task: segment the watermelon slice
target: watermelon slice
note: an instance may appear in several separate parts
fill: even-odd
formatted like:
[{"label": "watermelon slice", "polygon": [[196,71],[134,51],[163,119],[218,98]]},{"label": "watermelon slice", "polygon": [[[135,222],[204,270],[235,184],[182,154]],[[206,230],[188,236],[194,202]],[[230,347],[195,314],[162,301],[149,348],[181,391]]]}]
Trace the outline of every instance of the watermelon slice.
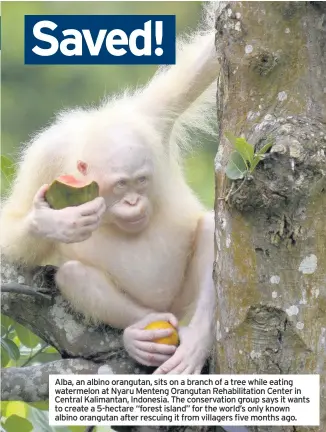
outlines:
[{"label": "watermelon slice", "polygon": [[99,186],[95,181],[87,182],[77,179],[71,175],[63,175],[54,180],[45,194],[45,198],[50,207],[57,210],[72,206],[78,206],[90,201],[99,196]]}]

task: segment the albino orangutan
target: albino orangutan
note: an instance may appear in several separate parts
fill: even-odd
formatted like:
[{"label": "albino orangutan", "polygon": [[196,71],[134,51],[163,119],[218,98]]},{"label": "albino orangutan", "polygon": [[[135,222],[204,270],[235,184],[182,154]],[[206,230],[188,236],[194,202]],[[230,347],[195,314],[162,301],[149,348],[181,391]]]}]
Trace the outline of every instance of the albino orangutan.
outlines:
[{"label": "albino orangutan", "polygon": [[[130,93],[125,93],[107,100],[99,108],[73,110],[59,114],[54,123],[39,133],[23,148],[17,177],[1,212],[1,250],[12,262],[21,262],[29,266],[45,264],[57,265],[56,283],[63,295],[77,311],[92,319],[124,330],[123,338],[126,350],[135,360],[145,365],[158,366],[155,373],[191,374],[200,372],[208,355],[214,336],[215,295],[212,278],[214,255],[214,213],[207,213],[185,180],[180,149],[189,146],[194,130],[211,133],[211,122],[215,115],[215,83],[219,70],[214,44],[214,26],[205,16],[205,28],[178,40],[176,65],[161,67],[147,85]],[[78,175],[86,181],[95,180],[99,185],[100,197],[83,205],[56,210],[49,207],[44,196],[49,184],[57,177],[65,174]],[[155,343],[154,339],[170,335],[172,330],[143,330],[147,324],[157,320],[167,320],[179,328],[180,342],[178,347]]]}]

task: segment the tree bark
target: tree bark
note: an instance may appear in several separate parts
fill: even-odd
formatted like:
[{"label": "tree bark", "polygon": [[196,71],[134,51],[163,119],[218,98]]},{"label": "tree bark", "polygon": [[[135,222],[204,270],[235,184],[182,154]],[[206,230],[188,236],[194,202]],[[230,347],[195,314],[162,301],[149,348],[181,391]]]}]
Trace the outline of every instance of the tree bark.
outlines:
[{"label": "tree bark", "polygon": [[[218,301],[215,367],[220,373],[297,374],[311,373],[320,374],[321,388],[321,427],[257,427],[250,430],[265,431],[326,431],[326,226],[325,221],[326,199],[325,187],[326,183],[326,10],[324,2],[233,2],[224,4],[224,9],[216,22],[216,45],[222,67],[218,83],[217,100],[220,140],[216,162],[216,260],[214,272]],[[233,148],[224,136],[225,132],[244,137],[259,150],[267,143],[273,143],[271,150],[246,180],[236,180],[227,199],[231,184],[225,175],[225,168]]]}]

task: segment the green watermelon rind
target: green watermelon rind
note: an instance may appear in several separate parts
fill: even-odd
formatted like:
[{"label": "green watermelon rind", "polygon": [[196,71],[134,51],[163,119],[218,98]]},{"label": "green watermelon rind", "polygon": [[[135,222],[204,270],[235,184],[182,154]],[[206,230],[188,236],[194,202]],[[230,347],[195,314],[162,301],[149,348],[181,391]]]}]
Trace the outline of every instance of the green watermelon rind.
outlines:
[{"label": "green watermelon rind", "polygon": [[45,195],[45,198],[52,209],[59,210],[68,207],[78,206],[86,203],[93,200],[99,196],[99,188],[98,183],[94,181],[86,185],[81,187],[71,186],[62,182],[55,180],[50,186]]}]

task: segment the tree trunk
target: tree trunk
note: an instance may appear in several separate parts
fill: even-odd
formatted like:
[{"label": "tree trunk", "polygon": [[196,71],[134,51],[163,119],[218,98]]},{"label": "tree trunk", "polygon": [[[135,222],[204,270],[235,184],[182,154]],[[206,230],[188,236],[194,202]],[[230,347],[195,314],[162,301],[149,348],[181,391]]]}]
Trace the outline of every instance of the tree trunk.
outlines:
[{"label": "tree trunk", "polygon": [[[220,373],[265,374],[296,374],[311,373],[320,374],[321,390],[321,427],[258,427],[249,429],[260,431],[326,431],[326,225],[325,221],[326,201],[325,185],[326,173],[326,2],[233,2],[226,5],[216,23],[216,45],[223,69],[218,82],[217,107],[220,132],[220,143],[216,161],[216,261],[214,275],[218,297],[216,359],[215,370]],[[256,152],[268,142],[273,146],[251,175],[231,183],[225,175],[225,167],[233,150],[224,133],[229,132],[238,137],[242,136],[255,147]]]}]

